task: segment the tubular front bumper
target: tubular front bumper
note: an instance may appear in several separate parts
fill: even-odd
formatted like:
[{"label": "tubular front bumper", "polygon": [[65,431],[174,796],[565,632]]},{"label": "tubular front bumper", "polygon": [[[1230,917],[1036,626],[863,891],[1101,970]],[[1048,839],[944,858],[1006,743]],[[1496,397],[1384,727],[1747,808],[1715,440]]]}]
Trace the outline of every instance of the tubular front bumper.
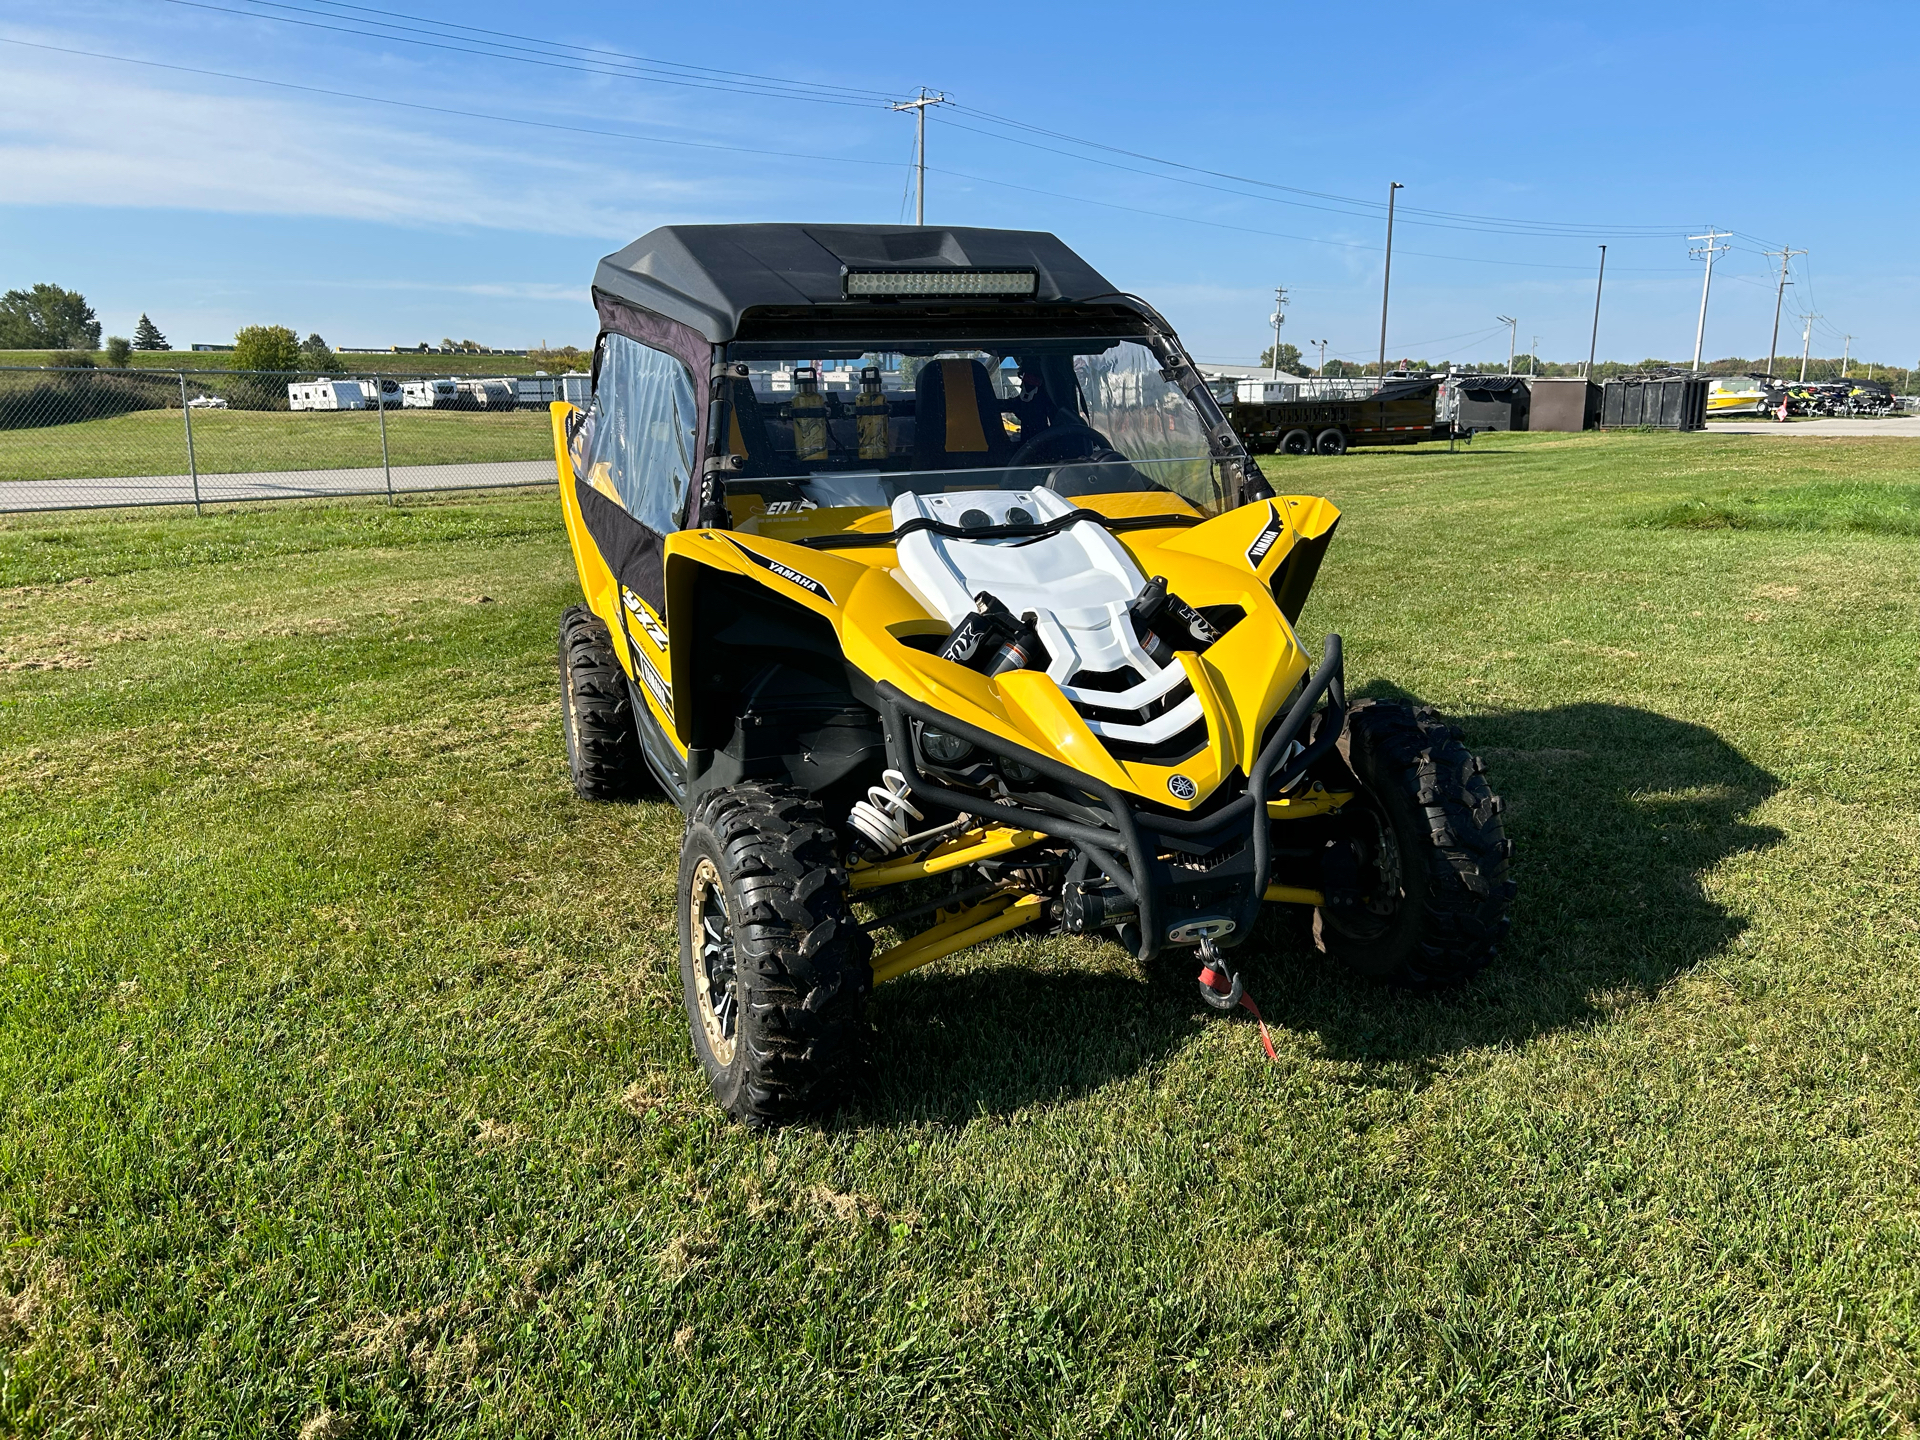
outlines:
[{"label": "tubular front bumper", "polygon": [[[877,685],[890,766],[905,776],[913,798],[1004,826],[1039,832],[1068,843],[1137,907],[1138,959],[1147,961],[1165,945],[1198,943],[1194,927],[1216,919],[1232,922],[1216,939],[1228,947],[1249,936],[1266,890],[1271,848],[1266,801],[1293,784],[1338,741],[1346,715],[1341,639],[1330,634],[1319,666],[1257,756],[1244,793],[1204,817],[1171,816],[1139,808],[1114,787],[1064,764],[1013,745],[906,696],[887,681]],[[987,753],[1023,764],[1081,796],[1073,817],[1029,804],[1010,804],[946,786],[923,770],[910,731],[915,719],[966,740]],[[1205,870],[1170,863],[1161,856],[1168,849],[1198,855],[1227,850],[1243,839],[1237,851]],[[1329,717],[1312,744],[1295,744],[1324,697]]]}]

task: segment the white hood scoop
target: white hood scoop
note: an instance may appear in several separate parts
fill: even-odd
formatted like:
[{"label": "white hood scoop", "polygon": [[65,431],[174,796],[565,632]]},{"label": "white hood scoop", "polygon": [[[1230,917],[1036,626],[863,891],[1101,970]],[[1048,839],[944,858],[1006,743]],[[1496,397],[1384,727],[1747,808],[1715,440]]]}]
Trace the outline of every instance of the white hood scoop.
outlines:
[{"label": "white hood scoop", "polygon": [[[920,529],[901,539],[896,550],[903,579],[953,628],[976,610],[976,595],[990,593],[1017,617],[1030,613],[1050,659],[1046,672],[1080,711],[1139,712],[1186,685],[1186,674],[1176,662],[1162,667],[1146,653],[1135,634],[1128,608],[1148,582],[1127,551],[1098,523],[1084,520],[1046,537],[959,539]],[[892,523],[896,530],[919,518],[962,529],[1047,522],[1071,514],[1077,507],[1050,490],[984,490],[925,495],[901,494],[892,504]],[[1100,738],[1149,745],[1168,739],[1203,718],[1199,700],[1188,687],[1183,700],[1141,724],[1086,716],[1089,728]],[[1124,691],[1077,687],[1067,683],[1081,674],[1106,675],[1129,667],[1140,679]]]}]

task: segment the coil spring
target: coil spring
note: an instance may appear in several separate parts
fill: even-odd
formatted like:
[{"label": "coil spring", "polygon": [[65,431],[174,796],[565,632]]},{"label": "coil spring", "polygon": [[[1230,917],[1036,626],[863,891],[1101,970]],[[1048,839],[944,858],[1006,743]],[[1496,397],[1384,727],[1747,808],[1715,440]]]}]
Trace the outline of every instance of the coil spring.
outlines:
[{"label": "coil spring", "polygon": [[879,856],[889,855],[902,848],[911,833],[908,818],[916,822],[924,819],[922,813],[912,805],[906,776],[898,770],[888,769],[883,774],[882,783],[869,787],[866,800],[855,803],[849,814],[849,824],[871,843]]}]

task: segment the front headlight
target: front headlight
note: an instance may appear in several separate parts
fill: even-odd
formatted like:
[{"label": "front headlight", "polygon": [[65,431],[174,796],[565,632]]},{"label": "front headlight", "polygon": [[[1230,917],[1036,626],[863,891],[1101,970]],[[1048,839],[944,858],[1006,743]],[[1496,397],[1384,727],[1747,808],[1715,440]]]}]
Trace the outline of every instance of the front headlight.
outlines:
[{"label": "front headlight", "polygon": [[930,728],[921,730],[920,749],[931,763],[945,767],[957,766],[972,753],[974,746],[964,739]]}]

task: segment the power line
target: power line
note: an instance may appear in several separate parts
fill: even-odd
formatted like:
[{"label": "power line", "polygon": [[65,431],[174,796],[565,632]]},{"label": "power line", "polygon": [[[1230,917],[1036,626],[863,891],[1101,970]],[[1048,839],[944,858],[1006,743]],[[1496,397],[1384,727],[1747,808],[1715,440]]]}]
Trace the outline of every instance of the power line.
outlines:
[{"label": "power line", "polygon": [[[887,92],[707,67],[596,47],[578,46],[533,36],[466,25],[393,10],[377,9],[336,0],[313,0],[326,10],[305,9],[303,13],[322,14],[335,10],[355,12],[373,16],[378,24],[391,25],[395,19],[419,21],[446,30],[525,42],[553,51],[572,51],[587,59],[620,61],[707,76],[834,92],[879,102],[889,98]],[[247,3],[285,9],[302,9],[276,0],[247,0]]]},{"label": "power line", "polygon": [[791,152],[662,137],[468,110],[208,69],[21,40],[0,36],[0,44],[10,45],[301,92],[463,118],[486,120],[549,130],[660,145],[744,154],[762,158],[795,158],[845,164],[891,168],[901,162],[803,152]]},{"label": "power line", "polygon": [[[937,167],[928,167],[934,173],[994,186],[1136,214],[1252,235],[1380,253],[1383,247],[1357,242],[1331,240],[1320,237],[1275,231],[1096,199],[1059,190],[1024,185],[991,177]],[[1409,251],[1396,246],[1396,254],[1461,263],[1577,271],[1584,272],[1585,267],[1542,262],[1532,262]],[[1671,274],[1686,273],[1669,267],[1615,267],[1635,273]]]},{"label": "power line", "polygon": [[[1278,195],[1251,194],[1246,191],[1146,169],[1086,155],[962,124],[949,119],[941,119],[938,123],[951,128],[1057,155],[1121,171],[1199,188],[1244,199],[1286,205],[1354,218],[1377,218],[1381,211],[1363,212],[1284,198]],[[1402,222],[1428,227],[1482,233],[1551,238],[1576,238],[1591,233],[1616,233],[1620,232],[1564,231],[1553,229],[1521,229],[1487,225],[1453,223],[1446,221],[1416,219]],[[1275,189],[1295,194],[1313,195],[1317,193],[1279,185],[1270,185]],[[1657,233],[1626,238],[1671,238],[1676,232],[1662,230]],[[1245,179],[1246,184],[1267,185],[1271,183]],[[1178,164],[1174,162],[1154,160],[1158,164]],[[1199,173],[1217,175],[1221,172],[1201,171]],[[1554,222],[1537,222],[1543,227]],[[1118,151],[1131,156],[1136,152]],[[1513,222],[1517,224],[1532,224],[1536,222]],[[955,107],[975,113],[967,107]],[[1097,142],[1078,142],[1092,144]]]},{"label": "power line", "polygon": [[[1189,172],[1338,203],[1376,216],[1384,211],[1385,203],[1286,185],[1269,180],[1232,174],[1115,146],[1001,116],[961,104],[954,108],[977,118],[1086,147]],[[1686,229],[1682,226],[1599,226],[1579,223],[1512,219],[1406,206],[1406,213],[1456,221],[1467,221],[1498,226],[1519,226],[1553,230],[1575,237],[1601,232],[1632,239],[1629,232],[1640,232],[1637,238],[1664,238]],[[1030,143],[1011,136],[1000,136],[1015,143]]]},{"label": "power line", "polygon": [[206,0],[162,0],[162,3],[274,23],[393,42],[564,71],[614,78],[636,79],[654,83],[726,93],[765,96],[772,93],[778,98],[861,108],[878,108],[884,101],[841,99],[797,90],[770,92],[763,87],[638,73],[615,66],[595,66],[567,63],[557,58],[544,59],[438,40],[415,39],[403,34],[379,33],[364,27],[353,28],[213,4]]}]

